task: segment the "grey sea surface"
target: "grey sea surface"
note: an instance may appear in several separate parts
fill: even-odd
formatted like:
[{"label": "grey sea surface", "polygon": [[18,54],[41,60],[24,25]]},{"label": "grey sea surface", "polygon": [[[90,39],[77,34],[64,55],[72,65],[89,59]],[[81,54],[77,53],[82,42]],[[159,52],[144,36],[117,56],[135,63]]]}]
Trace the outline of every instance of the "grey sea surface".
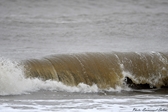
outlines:
[{"label": "grey sea surface", "polygon": [[143,52],[148,51],[168,51],[167,43],[168,41],[167,33],[168,31],[168,5],[167,0],[147,0],[149,1],[141,0],[130,0],[126,1],[110,0],[98,0],[94,1],[86,0],[34,0],[0,0],[0,43],[1,47],[0,49],[1,55],[7,57],[17,59],[21,59],[34,58],[48,55],[53,54],[72,53],[87,52],[91,52],[132,51],[139,51]]},{"label": "grey sea surface", "polygon": [[[168,51],[168,0],[126,0],[128,1],[120,0],[0,0],[0,63],[4,63],[4,60],[20,61],[35,58],[41,58],[49,55],[64,54],[90,52],[110,52],[114,51],[121,52],[149,52],[153,51],[164,52]],[[10,90],[8,95],[0,94],[0,111],[45,111],[43,112],[52,111],[97,111],[122,112],[129,111],[141,111],[168,112],[168,89],[163,89],[159,90],[155,89],[149,90],[119,90],[108,92],[109,91],[90,92],[92,93],[84,92],[73,92],[68,89],[59,90],[55,89],[47,89],[48,85],[45,89],[39,89],[37,85],[36,89],[26,93],[21,93],[16,95],[10,94]],[[0,80],[2,84],[10,83],[10,80],[3,81],[6,79],[1,80],[7,73],[14,75],[15,70],[6,72],[0,72]],[[1,90],[0,91],[4,90],[12,89],[12,86],[5,85],[7,86],[0,86]],[[19,87],[28,88],[23,82]],[[21,73],[18,70],[17,73]],[[15,81],[17,85],[17,80]]]}]

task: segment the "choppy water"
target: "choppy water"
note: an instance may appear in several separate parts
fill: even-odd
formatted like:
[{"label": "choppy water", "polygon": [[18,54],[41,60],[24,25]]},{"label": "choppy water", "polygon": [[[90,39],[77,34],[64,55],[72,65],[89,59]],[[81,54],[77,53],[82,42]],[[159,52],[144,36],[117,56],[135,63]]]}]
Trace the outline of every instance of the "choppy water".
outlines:
[{"label": "choppy water", "polygon": [[[94,81],[92,75],[97,70],[97,74],[102,74],[104,69],[107,75],[110,67],[110,66],[115,63],[119,64],[118,68],[120,73],[123,74],[123,70],[122,63],[127,72],[124,74],[142,75],[140,79],[129,77],[134,83],[147,81],[150,86],[155,82],[159,83],[159,82],[163,81],[162,85],[167,85],[167,69],[168,33],[168,0],[135,0],[122,1],[120,0],[91,0],[40,0],[1,0],[0,3],[0,106],[0,110],[5,112],[8,111],[111,111],[129,111],[168,111],[168,97],[166,88],[140,89],[132,89],[128,87],[112,86],[103,89],[95,82],[107,82],[108,80],[101,76]],[[32,59],[38,59],[42,64],[37,66],[46,68],[39,72],[36,68],[37,73],[44,74],[47,69],[47,62],[44,66],[44,57],[50,57],[51,55],[55,56],[57,63],[60,64],[62,71],[59,69],[60,74],[64,72],[64,68],[71,73],[75,73],[79,75],[80,80],[85,80],[85,83],[80,83],[73,86],[67,85],[66,81],[57,80],[44,80],[36,78],[25,78],[25,68],[20,63],[29,61],[34,63]],[[114,51],[118,53],[123,53],[124,55],[119,55],[120,62],[116,62],[116,54],[114,60],[105,55],[107,60],[102,60],[103,57],[99,55],[103,53],[114,55]],[[82,79],[80,73],[85,73],[83,68],[86,68],[90,78],[90,82],[92,81],[96,84],[87,83],[87,78]],[[93,53],[95,58],[87,56],[87,58],[81,55],[86,52]],[[156,76],[149,80],[143,78],[152,75]],[[125,55],[124,52],[132,52],[133,54]],[[72,54],[77,56],[76,60],[72,58]],[[112,71],[118,73],[114,66]],[[59,54],[65,54],[61,59]],[[97,58],[94,52],[98,52]],[[68,77],[62,76],[62,80]],[[100,70],[100,66],[105,68]],[[65,64],[67,60],[69,65]],[[142,58],[140,55],[142,51]],[[78,77],[72,75],[72,77]]]}]

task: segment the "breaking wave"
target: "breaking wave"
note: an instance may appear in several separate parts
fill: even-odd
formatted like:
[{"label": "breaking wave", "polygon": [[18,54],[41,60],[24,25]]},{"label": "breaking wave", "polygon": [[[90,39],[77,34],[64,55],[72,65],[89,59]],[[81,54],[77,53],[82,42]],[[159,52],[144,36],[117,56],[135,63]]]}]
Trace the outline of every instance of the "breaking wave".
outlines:
[{"label": "breaking wave", "polygon": [[146,53],[126,52],[128,53],[122,52],[113,52],[111,53],[90,53],[74,54],[70,54],[54,55],[42,58],[43,59],[31,59],[20,62],[17,62],[2,58],[0,58],[0,95],[22,94],[33,91],[42,90],[40,89],[47,90],[61,91],[74,92],[81,92],[85,93],[92,92],[98,92],[103,90],[110,91],[119,91],[125,89],[129,87],[138,89],[147,88],[159,88],[168,86],[168,53],[150,52]]},{"label": "breaking wave", "polygon": [[47,81],[42,80],[39,78],[26,78],[24,73],[25,69],[24,66],[17,62],[9,60],[4,58],[0,58],[0,96],[3,95],[10,95],[27,94],[28,92],[32,92],[40,90],[62,91],[73,92],[81,92],[85,93],[92,92],[98,92],[99,90],[97,86],[98,85],[94,85],[90,86],[83,83],[81,83],[76,86],[72,87],[73,86],[68,86],[64,84],[61,82],[50,80],[45,80]]}]

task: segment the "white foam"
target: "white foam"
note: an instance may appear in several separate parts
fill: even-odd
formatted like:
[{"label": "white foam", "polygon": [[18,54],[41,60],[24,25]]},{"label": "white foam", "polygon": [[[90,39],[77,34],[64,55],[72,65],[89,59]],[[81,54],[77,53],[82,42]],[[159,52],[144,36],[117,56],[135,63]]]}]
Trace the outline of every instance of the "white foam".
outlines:
[{"label": "white foam", "polygon": [[10,60],[2,58],[0,58],[0,88],[1,92],[0,90],[0,95],[16,94],[18,94],[27,89],[27,84],[26,82],[28,81],[24,81],[27,79],[25,79],[23,74],[24,74],[21,66],[18,65],[18,63],[10,61]]},{"label": "white foam", "polygon": [[143,95],[139,95],[137,96],[133,96],[128,98],[124,97],[122,98],[110,96],[112,97],[109,99],[66,99],[62,100],[58,99],[48,100],[33,100],[35,99],[29,100],[22,100],[24,99],[19,100],[15,100],[6,102],[0,105],[0,109],[2,112],[13,111],[35,112],[56,112],[94,112],[129,112],[138,111],[139,109],[140,112],[145,111],[147,111],[146,112],[155,110],[158,112],[163,111],[163,110],[167,112],[168,111],[168,107],[167,106],[168,100],[163,98],[164,97],[159,98],[154,95],[149,95],[145,96]]}]

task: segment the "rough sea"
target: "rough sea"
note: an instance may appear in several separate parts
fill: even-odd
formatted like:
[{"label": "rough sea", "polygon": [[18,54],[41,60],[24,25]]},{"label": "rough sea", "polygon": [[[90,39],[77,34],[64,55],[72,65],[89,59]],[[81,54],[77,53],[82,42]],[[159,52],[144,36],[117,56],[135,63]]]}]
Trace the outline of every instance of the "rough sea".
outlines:
[{"label": "rough sea", "polygon": [[[168,112],[168,33],[168,0],[0,0],[0,112],[7,112],[67,112],[140,112]],[[125,84],[125,78],[129,78],[126,82]]]}]

